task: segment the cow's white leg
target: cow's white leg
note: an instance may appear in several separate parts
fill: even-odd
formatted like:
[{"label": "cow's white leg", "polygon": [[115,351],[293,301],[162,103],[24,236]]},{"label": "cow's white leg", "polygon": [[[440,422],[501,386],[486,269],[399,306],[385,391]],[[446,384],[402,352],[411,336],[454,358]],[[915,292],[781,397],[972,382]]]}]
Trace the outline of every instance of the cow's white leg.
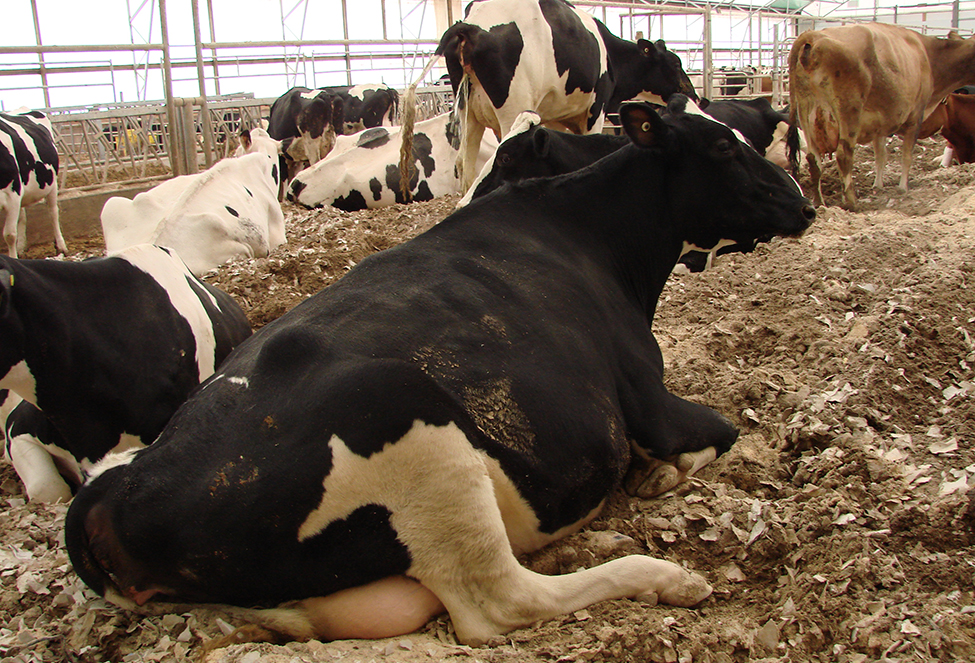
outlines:
[{"label": "cow's white leg", "polygon": [[852,176],[853,178],[853,157],[855,146],[852,141],[848,141],[841,138],[837,146],[836,155],[837,165],[840,172],[843,190],[844,206],[851,211],[855,210],[856,206],[856,194],[853,185]]},{"label": "cow's white leg", "polygon": [[59,473],[53,457],[29,435],[19,435],[8,442],[8,451],[11,462],[24,485],[30,501],[53,502],[69,502],[72,496],[70,488]]},{"label": "cow's white leg", "polygon": [[47,198],[47,203],[52,224],[52,228],[54,236],[56,248],[61,253],[67,253],[67,248],[66,243],[62,234],[59,217],[58,190],[56,175]]},{"label": "cow's white leg", "polygon": [[886,136],[879,136],[873,140],[873,144],[875,155],[875,175],[874,188],[879,189],[883,187],[883,176],[886,166],[887,159]]},{"label": "cow's white leg", "polygon": [[902,170],[899,185],[899,190],[905,193],[908,189],[908,178],[913,159],[913,151],[916,141],[916,131],[909,131],[907,135],[903,137],[902,152]]},{"label": "cow's white leg", "polygon": [[8,248],[8,255],[16,259],[18,255],[17,248],[17,232],[19,219],[21,210],[20,199],[7,194],[4,204],[5,213],[3,229],[3,236]]},{"label": "cow's white leg", "polygon": [[946,168],[951,166],[954,155],[954,151],[951,145],[947,144],[944,149],[943,155],[940,159],[940,163],[941,167]]},{"label": "cow's white leg", "polygon": [[485,128],[481,123],[468,121],[464,127],[460,158],[461,170],[461,180],[464,193],[472,186],[477,174],[476,163]]}]

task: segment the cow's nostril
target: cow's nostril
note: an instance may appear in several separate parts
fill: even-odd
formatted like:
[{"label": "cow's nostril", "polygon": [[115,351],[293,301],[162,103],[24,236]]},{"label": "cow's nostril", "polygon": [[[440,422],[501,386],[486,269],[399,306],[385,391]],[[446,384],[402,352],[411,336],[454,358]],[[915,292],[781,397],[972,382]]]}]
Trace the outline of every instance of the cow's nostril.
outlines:
[{"label": "cow's nostril", "polygon": [[803,216],[807,221],[812,222],[816,217],[816,210],[812,205],[808,204],[802,208],[801,212]]}]

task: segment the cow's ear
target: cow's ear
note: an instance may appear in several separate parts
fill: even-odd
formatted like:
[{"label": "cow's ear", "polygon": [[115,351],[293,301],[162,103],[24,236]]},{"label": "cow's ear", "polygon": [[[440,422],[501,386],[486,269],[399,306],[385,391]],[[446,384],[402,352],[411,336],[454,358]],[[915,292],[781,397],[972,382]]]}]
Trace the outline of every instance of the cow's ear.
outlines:
[{"label": "cow's ear", "polygon": [[662,53],[667,51],[667,47],[665,42],[663,39],[659,39],[655,44],[659,52],[663,52]]},{"label": "cow's ear", "polygon": [[619,112],[623,127],[632,142],[642,147],[655,147],[660,145],[664,135],[668,130],[667,126],[660,117],[653,109],[651,105],[646,103],[626,103],[621,106]]},{"label": "cow's ear", "polygon": [[652,62],[656,61],[659,55],[658,51],[652,42],[644,39],[640,39],[636,42],[641,53]]},{"label": "cow's ear", "polygon": [[251,138],[250,131],[245,129],[239,134],[240,142],[241,146],[246,150],[250,149],[251,145]]},{"label": "cow's ear", "polygon": [[547,131],[539,130],[535,132],[533,139],[533,146],[536,156],[543,158],[547,156],[549,145],[549,137]]}]

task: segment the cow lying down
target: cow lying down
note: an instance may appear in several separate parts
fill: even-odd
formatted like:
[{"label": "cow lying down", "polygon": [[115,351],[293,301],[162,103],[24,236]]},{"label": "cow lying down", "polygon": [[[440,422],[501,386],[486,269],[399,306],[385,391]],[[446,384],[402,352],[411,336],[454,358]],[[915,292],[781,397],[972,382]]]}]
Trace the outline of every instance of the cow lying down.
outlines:
[{"label": "cow lying down", "polygon": [[[401,190],[399,165],[401,145],[401,128],[376,127],[344,139],[356,138],[356,143],[350,148],[348,142],[339,143],[328,157],[298,174],[292,182],[287,198],[306,207],[321,207],[327,204],[346,211],[376,208],[406,202]],[[455,168],[459,145],[459,124],[453,114],[447,113],[416,123],[412,146],[414,166],[409,184],[411,200],[424,201],[461,191],[461,183]],[[477,162],[478,168],[484,164],[497,146],[497,140],[492,135],[483,137]]]},{"label": "cow lying down", "polygon": [[[668,562],[637,554],[565,576],[542,576],[521,566],[515,558],[586,526],[621,484],[633,454],[672,461],[646,476],[644,493],[667,490],[735,443],[737,429],[712,409],[674,396],[664,387],[662,354],[650,330],[657,300],[686,241],[702,247],[772,235],[800,235],[816,215],[789,175],[739,142],[730,129],[696,113],[676,111],[664,121],[646,104],[627,104],[620,113],[632,144],[580,172],[507,186],[466,206],[424,234],[359,262],[345,277],[254,334],[178,411],[154,445],[112,461],[79,491],[66,516],[66,544],[75,570],[92,589],[116,600],[143,603],[155,596],[246,605],[296,601],[279,608],[247,613],[254,622],[292,638],[382,637],[411,632],[445,609],[463,643],[484,643],[496,635],[612,598],[652,596],[669,605],[694,606],[712,591],[703,577]],[[234,639],[271,636],[255,629]]]},{"label": "cow lying down", "polygon": [[[101,214],[101,223],[108,253],[143,243],[151,243],[172,248],[197,276],[237,256],[251,258],[264,256],[285,241],[284,217],[278,200],[279,174],[278,157],[266,153],[270,150],[258,150],[238,157],[222,160],[204,172],[173,178],[133,198],[113,197],[106,201]],[[249,132],[254,141],[248,149],[253,149],[259,135],[271,141],[264,130],[256,129]]]},{"label": "cow lying down", "polygon": [[[252,333],[244,313],[229,295],[196,279],[173,252],[151,245],[138,245],[113,256],[78,262],[0,258],[0,378],[0,385],[24,400],[5,418],[6,452],[32,501],[67,501],[90,467],[111,451],[149,445],[193,388],[210,376],[234,346]],[[3,404],[9,410],[15,403],[8,401]]]},{"label": "cow lying down", "polygon": [[[460,208],[497,189],[507,182],[518,182],[531,178],[565,174],[587,167],[631,142],[627,137],[601,134],[577,135],[541,127],[539,114],[527,110],[519,115],[495,153],[483,167],[469,190],[456,206]],[[701,272],[711,267],[716,256],[734,252],[751,252],[756,247],[756,240],[747,242],[721,243],[706,251],[689,243],[685,245],[674,271],[678,273]],[[679,97],[673,104],[680,106],[686,97]]]}]

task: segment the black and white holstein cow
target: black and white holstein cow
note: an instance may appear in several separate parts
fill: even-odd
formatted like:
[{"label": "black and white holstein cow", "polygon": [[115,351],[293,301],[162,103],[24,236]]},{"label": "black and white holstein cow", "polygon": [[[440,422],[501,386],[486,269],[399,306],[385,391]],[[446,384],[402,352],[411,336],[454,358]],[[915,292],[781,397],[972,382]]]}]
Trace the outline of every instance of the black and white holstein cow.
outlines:
[{"label": "black and white holstein cow", "polygon": [[59,252],[64,253],[68,250],[60,228],[58,201],[58,179],[59,159],[54,140],[53,128],[50,121],[42,112],[25,110],[14,113],[0,113],[0,208],[3,212],[3,235],[10,256],[16,258],[18,254],[18,236],[26,232],[26,207],[42,200],[46,200],[52,222],[56,247]]},{"label": "black and white holstein cow", "polygon": [[267,131],[271,138],[282,142],[281,171],[286,181],[303,168],[315,164],[330,152],[335,141],[335,137],[343,132],[343,100],[324,89],[313,90],[303,87],[294,87],[277,99],[271,106]]},{"label": "black and white holstein cow", "polygon": [[0,258],[0,386],[25,399],[7,418],[8,454],[31,500],[67,501],[88,470],[107,453],[150,444],[193,389],[211,375],[233,348],[252,333],[243,311],[229,295],[196,279],[172,251],[145,243],[109,257],[78,262]]},{"label": "black and white holstein cow", "polygon": [[[402,194],[400,165],[401,153],[401,127],[376,127],[342,139],[350,142],[337,141],[335,153],[299,174],[292,180],[287,199],[309,207],[333,206],[348,211],[383,207],[398,203],[410,202]],[[451,112],[415,124],[412,143],[413,161],[409,183],[410,200],[423,201],[463,191],[455,168],[459,145],[459,125]],[[476,164],[480,166],[487,162],[497,145],[492,135],[484,135]],[[351,138],[356,141],[350,148]]]},{"label": "black and white holstein cow", "polygon": [[399,92],[385,84],[377,84],[364,84],[348,87],[335,87],[323,88],[333,94],[343,100],[341,135],[350,135],[371,128],[382,126],[393,126],[393,121],[399,107]]},{"label": "black and white holstein cow", "polygon": [[[572,172],[588,166],[629,143],[628,137],[599,134],[575,135],[540,127],[540,117],[535,112],[525,112],[516,119],[511,131],[482,169],[474,183],[457,205],[462,208],[473,199],[483,196],[508,182],[518,182],[528,178],[558,175]],[[753,108],[751,102],[736,101],[711,103],[704,112],[710,116],[711,106],[718,104],[718,115],[750,145],[768,145],[772,137],[773,127],[764,125],[759,115],[760,109]],[[686,244],[675,272],[700,272],[709,268],[717,255],[755,250],[756,241],[726,243],[704,250],[700,247]],[[676,97],[673,105],[685,113],[685,97]],[[784,137],[785,130],[776,130]],[[662,113],[666,115],[669,111],[663,108]],[[692,112],[697,110],[692,104]]]},{"label": "black and white holstein cow", "polygon": [[675,397],[664,388],[662,354],[651,330],[657,300],[685,242],[710,247],[724,238],[742,242],[771,234],[799,235],[816,215],[791,178],[738,141],[730,129],[701,115],[676,112],[664,121],[646,103],[623,105],[621,117],[633,144],[577,173],[510,185],[471,203],[417,238],[361,260],[343,279],[292,309],[248,339],[180,409],[155,444],[119,460],[80,489],[66,517],[66,544],[75,570],[91,588],[116,600],[143,602],[155,596],[246,605],[299,599],[283,608],[248,613],[266,626],[295,638],[385,637],[412,631],[447,609],[460,642],[473,643],[610,598],[645,597],[680,606],[695,606],[712,591],[704,578],[667,561],[636,554],[564,576],[543,576],[520,566],[516,557],[577,530],[593,519],[625,477],[633,453],[674,461],[646,477],[656,493],[665,490],[734,444],[738,430],[711,408]]},{"label": "black and white holstein cow", "polygon": [[789,127],[789,117],[787,113],[776,111],[767,99],[760,97],[749,100],[722,100],[712,101],[704,107],[704,112],[740,132],[758,152],[784,169],[790,165],[786,152],[786,138]]},{"label": "black and white holstein cow", "polygon": [[677,55],[668,50],[662,39],[654,43],[641,39],[635,43],[616,37],[600,21],[562,0],[476,0],[467,6],[464,20],[445,30],[435,54],[444,56],[455,96],[467,99],[461,115],[463,124],[461,156],[464,190],[469,188],[477,173],[474,163],[485,127],[492,129],[498,140],[508,134],[516,117],[523,111],[535,110],[546,124],[557,124],[577,134],[600,133],[606,112],[614,112],[621,102],[636,98],[652,101],[666,100],[676,92],[698,99]]},{"label": "black and white holstein cow", "polygon": [[137,244],[150,243],[173,248],[197,277],[235,257],[263,257],[286,240],[284,216],[278,199],[280,176],[275,142],[261,129],[252,129],[246,141],[251,153],[222,160],[203,173],[175,177],[130,199],[123,197],[110,197],[102,208],[101,221],[107,252],[111,253]]}]

